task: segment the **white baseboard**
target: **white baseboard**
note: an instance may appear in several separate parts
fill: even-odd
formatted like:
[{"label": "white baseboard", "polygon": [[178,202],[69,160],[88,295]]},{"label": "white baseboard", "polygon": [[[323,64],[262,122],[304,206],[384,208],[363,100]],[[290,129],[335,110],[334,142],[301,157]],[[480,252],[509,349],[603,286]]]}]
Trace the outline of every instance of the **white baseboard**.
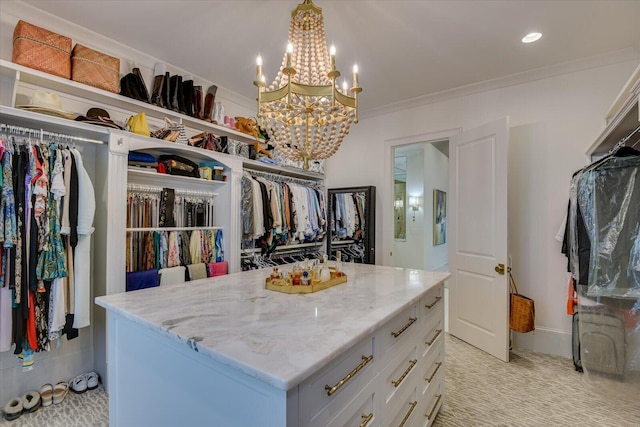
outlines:
[{"label": "white baseboard", "polygon": [[513,332],[513,348],[535,351],[540,353],[556,355],[568,358],[572,358],[572,333],[558,330],[542,328],[537,328],[532,332],[524,334]]}]

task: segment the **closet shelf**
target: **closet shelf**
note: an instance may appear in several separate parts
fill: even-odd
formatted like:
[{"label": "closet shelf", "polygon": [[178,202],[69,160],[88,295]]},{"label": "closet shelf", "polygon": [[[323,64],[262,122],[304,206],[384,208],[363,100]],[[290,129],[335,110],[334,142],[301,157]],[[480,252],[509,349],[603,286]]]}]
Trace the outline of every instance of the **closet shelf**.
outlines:
[{"label": "closet shelf", "polygon": [[617,97],[607,115],[607,124],[604,130],[592,145],[587,150],[587,155],[593,155],[604,154],[611,150],[617,143],[640,125],[640,66],[638,66]]},{"label": "closet shelf", "polygon": [[221,226],[203,226],[199,227],[198,226],[194,227],[150,227],[130,228],[126,228],[126,232],[135,232],[156,231],[185,231],[208,230],[221,230],[224,228]]},{"label": "closet shelf", "polygon": [[99,144],[107,143],[109,138],[109,130],[103,127],[87,124],[66,119],[28,111],[5,106],[0,106],[0,121],[4,124],[37,129],[43,129],[50,132],[71,135],[88,142]]},{"label": "closet shelf", "polygon": [[159,173],[153,170],[149,170],[149,171],[134,167],[128,167],[128,175],[131,177],[142,177],[152,179],[165,180],[174,183],[178,182],[187,183],[192,183],[200,185],[205,185],[209,184],[214,186],[221,185],[227,185],[227,181],[210,180],[199,178],[165,174]]},{"label": "closet shelf", "polygon": [[167,117],[184,124],[188,127],[202,131],[211,132],[218,136],[225,135],[237,140],[247,143],[255,143],[255,138],[239,131],[191,117],[187,115],[153,105],[67,79],[62,78],[4,60],[0,60],[0,75],[14,79],[18,81],[44,87],[51,91],[68,94],[86,99],[91,99],[94,103],[102,104],[107,108],[111,106],[134,112],[143,112],[149,116],[161,119]]}]

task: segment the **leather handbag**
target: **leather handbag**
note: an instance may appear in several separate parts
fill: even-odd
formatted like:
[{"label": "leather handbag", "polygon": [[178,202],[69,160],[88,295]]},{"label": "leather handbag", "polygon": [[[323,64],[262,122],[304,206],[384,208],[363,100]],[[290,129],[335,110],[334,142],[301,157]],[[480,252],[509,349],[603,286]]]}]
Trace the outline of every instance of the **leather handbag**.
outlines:
[{"label": "leather handbag", "polygon": [[15,27],[13,35],[13,41],[12,62],[64,78],[69,79],[71,76],[71,50],[72,42],[71,38],[52,32],[24,21],[20,20]]},{"label": "leather handbag", "polygon": [[512,289],[510,296],[510,308],[509,325],[510,329],[517,332],[526,333],[535,330],[535,311],[534,300],[518,293],[518,290],[514,279],[511,273],[509,273],[510,284]]}]

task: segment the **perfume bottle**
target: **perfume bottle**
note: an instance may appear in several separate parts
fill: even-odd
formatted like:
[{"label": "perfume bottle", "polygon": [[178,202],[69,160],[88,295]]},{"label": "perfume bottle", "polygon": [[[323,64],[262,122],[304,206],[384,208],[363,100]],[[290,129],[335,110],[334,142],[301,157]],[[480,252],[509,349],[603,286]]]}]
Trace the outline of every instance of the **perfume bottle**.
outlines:
[{"label": "perfume bottle", "polygon": [[303,271],[301,281],[301,285],[306,286],[311,285],[311,279],[308,271]]},{"label": "perfume bottle", "polygon": [[320,275],[320,281],[323,282],[329,281],[331,278],[331,274],[329,269],[328,262],[325,262],[322,267],[322,269]]}]

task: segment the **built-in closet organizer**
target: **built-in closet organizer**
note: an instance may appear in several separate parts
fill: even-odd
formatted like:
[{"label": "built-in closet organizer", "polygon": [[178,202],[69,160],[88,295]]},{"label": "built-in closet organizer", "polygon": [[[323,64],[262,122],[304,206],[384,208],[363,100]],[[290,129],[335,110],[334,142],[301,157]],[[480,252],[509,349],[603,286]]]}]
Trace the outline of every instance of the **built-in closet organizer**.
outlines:
[{"label": "built-in closet organizer", "polygon": [[[636,395],[640,390],[640,315],[637,310],[640,299],[640,237],[638,233],[638,213],[640,209],[640,113],[640,65],[634,72],[614,102],[607,116],[605,130],[587,150],[594,162],[574,174],[571,185],[571,197],[566,238],[570,269],[577,284],[578,303],[574,317],[574,361],[579,360],[588,380],[603,393],[611,394],[620,392],[627,396]],[[602,378],[620,380],[619,384],[602,381]]]},{"label": "built-in closet organizer", "polygon": [[250,270],[321,257],[324,253],[324,244],[327,233],[327,210],[326,191],[324,187],[324,174],[286,167],[279,167],[256,161],[244,160],[241,182],[240,213],[241,259],[241,270]]},{"label": "built-in closet organizer", "polygon": [[[15,108],[16,105],[27,104],[35,90],[40,89],[58,94],[66,111],[82,113],[93,107],[105,108],[117,123],[139,112],[145,112],[150,125],[162,126],[164,116],[185,125],[188,137],[204,131],[248,144],[256,141],[246,134],[109,92],[12,63],[0,59],[0,122],[12,125],[28,127],[77,137],[76,144],[83,154],[91,155],[85,163],[94,185],[96,201],[95,230],[92,237],[92,297],[125,292],[127,185],[131,184],[170,187],[195,191],[215,193],[214,225],[224,231],[224,256],[229,264],[229,272],[238,271],[240,265],[239,246],[239,178],[244,164],[258,163],[247,159],[137,135],[124,131],[92,125]],[[0,400],[5,401],[28,390],[37,389],[43,384],[71,378],[81,373],[95,370],[106,380],[106,320],[104,310],[92,306],[91,333],[80,334],[81,345],[70,345],[55,352],[50,361],[36,354],[36,375],[29,375],[29,384],[23,384],[25,377],[15,363],[2,361],[8,356],[0,354],[3,383],[5,378],[15,388],[3,387],[0,391]],[[130,150],[160,153],[177,154],[196,162],[205,161],[223,166],[226,182],[209,181],[128,170],[128,155]],[[85,144],[83,140],[97,141],[102,144]]]},{"label": "built-in closet organizer", "polygon": [[[57,148],[74,148],[80,153],[83,166],[87,173],[92,184],[95,195],[96,208],[92,223],[94,231],[82,239],[89,239],[90,255],[87,260],[85,274],[88,274],[89,288],[82,288],[89,293],[84,295],[82,299],[88,306],[89,324],[78,328],[78,338],[68,339],[69,335],[64,335],[58,340],[49,341],[49,351],[37,352],[33,354],[33,365],[29,368],[23,368],[24,363],[14,355],[14,346],[0,354],[0,376],[2,385],[0,389],[0,401],[5,402],[30,390],[38,390],[42,384],[66,380],[82,373],[94,370],[94,346],[99,322],[93,315],[93,296],[102,295],[100,288],[104,287],[104,267],[102,261],[106,253],[106,202],[103,196],[107,188],[107,173],[104,167],[108,159],[111,134],[107,129],[25,111],[18,110],[0,105],[0,123],[7,126],[0,133],[3,139],[13,139],[18,143],[28,138],[34,146],[40,141],[45,141],[50,149],[54,143]],[[0,93],[12,92],[13,81],[3,78]],[[43,295],[51,296],[51,290]]]},{"label": "built-in closet organizer", "polygon": [[370,264],[375,264],[375,209],[376,187],[372,186],[329,189],[328,196],[329,236],[327,240],[327,252],[331,259],[336,259],[338,250],[343,261]]}]

